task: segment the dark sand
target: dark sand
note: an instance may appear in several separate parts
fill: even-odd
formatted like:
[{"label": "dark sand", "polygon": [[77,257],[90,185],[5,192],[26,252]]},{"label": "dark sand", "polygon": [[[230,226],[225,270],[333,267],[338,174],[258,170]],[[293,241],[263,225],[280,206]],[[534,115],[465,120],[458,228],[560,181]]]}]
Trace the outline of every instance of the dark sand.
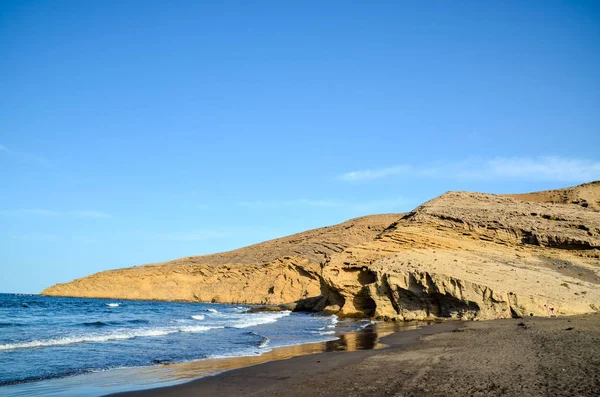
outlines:
[{"label": "dark sand", "polygon": [[306,355],[246,367],[170,387],[118,394],[114,396],[168,397],[175,396],[387,396],[600,396],[600,313],[580,316],[556,318],[533,318],[498,320],[493,321],[437,324],[416,330],[395,333],[380,340],[390,346],[384,349],[347,352],[330,352]]}]

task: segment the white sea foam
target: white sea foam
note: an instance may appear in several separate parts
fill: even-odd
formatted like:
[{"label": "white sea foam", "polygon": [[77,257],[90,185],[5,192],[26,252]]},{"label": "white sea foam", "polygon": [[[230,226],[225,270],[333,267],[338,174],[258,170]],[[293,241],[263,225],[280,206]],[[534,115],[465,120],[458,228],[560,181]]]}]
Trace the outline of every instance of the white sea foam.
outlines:
[{"label": "white sea foam", "polygon": [[254,349],[251,351],[238,351],[230,353],[208,355],[205,359],[221,359],[235,357],[248,357],[260,355],[271,350],[261,351],[257,351]]},{"label": "white sea foam", "polygon": [[245,328],[265,324],[272,323],[276,322],[279,318],[285,317],[290,315],[292,311],[281,311],[283,312],[267,313],[245,314],[241,319],[234,322],[230,327],[237,328]]},{"label": "white sea foam", "polygon": [[193,315],[190,317],[196,320],[204,320],[205,318],[205,316],[203,315]]},{"label": "white sea foam", "polygon": [[174,332],[201,332],[210,330],[215,329],[222,329],[225,327],[223,326],[181,326],[183,327],[179,327],[177,331]]},{"label": "white sea foam", "polygon": [[358,328],[359,329],[363,329],[373,324],[375,324],[375,321],[369,320],[368,320],[363,323],[365,324],[361,324]]},{"label": "white sea foam", "polygon": [[37,348],[66,345],[81,343],[98,343],[116,340],[125,340],[140,337],[150,337],[163,336],[179,332],[202,332],[214,329],[220,329],[225,328],[222,326],[182,326],[178,327],[169,327],[149,329],[144,329],[122,330],[107,334],[86,335],[57,338],[5,344],[0,345],[0,351],[7,350],[33,348]]},{"label": "white sea foam", "polygon": [[338,322],[339,321],[337,316],[335,315],[333,315],[329,317],[330,323],[327,327],[328,328],[335,328]]},{"label": "white sea foam", "polygon": [[67,337],[43,340],[36,340],[28,342],[22,342],[0,345],[0,350],[5,350],[54,346],[58,346],[65,345],[88,342],[102,342],[114,340],[120,340],[129,339],[137,337],[156,336],[160,336],[169,334],[169,331],[160,329],[150,329],[146,330],[138,330],[115,332],[115,333],[99,335],[88,335]]},{"label": "white sea foam", "polygon": [[335,331],[331,330],[329,331],[318,331],[317,333],[320,335],[328,335],[335,334]]},{"label": "white sea foam", "polygon": [[266,337],[264,337],[262,341],[258,344],[258,348],[266,348],[268,345],[270,341],[270,339]]},{"label": "white sea foam", "polygon": [[107,303],[106,306],[111,307],[119,307],[120,305],[120,303]]},{"label": "white sea foam", "polygon": [[205,310],[208,312],[213,313],[217,313],[219,312],[215,309],[209,308]]}]

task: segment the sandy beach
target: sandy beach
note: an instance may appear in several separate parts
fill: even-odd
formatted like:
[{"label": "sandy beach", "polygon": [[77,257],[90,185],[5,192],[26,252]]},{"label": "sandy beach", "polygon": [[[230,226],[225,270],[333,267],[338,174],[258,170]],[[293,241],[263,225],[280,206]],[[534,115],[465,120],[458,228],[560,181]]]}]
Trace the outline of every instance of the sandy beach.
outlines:
[{"label": "sandy beach", "polygon": [[551,318],[536,317],[476,322],[451,322],[431,325],[417,330],[394,333],[380,339],[388,348],[347,352],[329,352],[306,355],[254,365],[170,387],[118,394],[112,396],[166,397],[171,396],[302,396],[308,395],[327,396],[522,396],[600,396],[600,315],[593,314],[569,317]]}]

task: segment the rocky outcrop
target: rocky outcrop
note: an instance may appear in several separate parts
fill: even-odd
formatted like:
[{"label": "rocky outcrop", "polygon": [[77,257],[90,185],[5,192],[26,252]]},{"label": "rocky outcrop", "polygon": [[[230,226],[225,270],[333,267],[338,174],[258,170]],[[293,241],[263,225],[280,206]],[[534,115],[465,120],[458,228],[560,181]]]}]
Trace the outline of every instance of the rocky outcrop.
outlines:
[{"label": "rocky outcrop", "polygon": [[[532,201],[507,196],[462,192],[449,192],[418,207],[410,213],[370,216],[216,255],[183,258],[170,262],[104,272],[46,289],[43,294],[110,298],[200,301],[284,306],[289,309],[323,311],[351,317],[371,317],[390,320],[406,320],[448,318],[463,319],[486,319],[522,316],[568,315],[600,310],[600,213],[593,208],[575,203],[544,202],[540,197],[556,197],[548,192]],[[586,197],[593,197],[600,183],[584,185]]]},{"label": "rocky outcrop", "polygon": [[517,200],[507,197],[477,193],[459,192],[449,192],[419,207],[404,219],[422,223],[434,223],[442,226],[461,229],[484,236],[490,239],[497,239],[512,244],[529,244],[566,249],[600,249],[600,214],[573,205],[540,203]]}]

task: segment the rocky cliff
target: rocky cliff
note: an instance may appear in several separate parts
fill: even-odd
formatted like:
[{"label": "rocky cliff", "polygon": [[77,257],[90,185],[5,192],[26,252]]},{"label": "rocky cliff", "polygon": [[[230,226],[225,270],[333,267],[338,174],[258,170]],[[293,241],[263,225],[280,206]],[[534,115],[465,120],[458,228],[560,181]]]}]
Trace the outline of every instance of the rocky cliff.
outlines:
[{"label": "rocky cliff", "polygon": [[220,254],[182,258],[175,261],[98,273],[66,284],[58,284],[43,291],[45,295],[141,299],[174,300],[279,305],[295,309],[333,312],[344,316],[371,317],[395,320],[429,319],[436,318],[487,319],[529,315],[544,316],[552,312],[561,315],[600,311],[600,183],[596,182],[566,189],[518,195],[496,195],[462,192],[449,192],[418,207],[410,213],[369,216]]}]

